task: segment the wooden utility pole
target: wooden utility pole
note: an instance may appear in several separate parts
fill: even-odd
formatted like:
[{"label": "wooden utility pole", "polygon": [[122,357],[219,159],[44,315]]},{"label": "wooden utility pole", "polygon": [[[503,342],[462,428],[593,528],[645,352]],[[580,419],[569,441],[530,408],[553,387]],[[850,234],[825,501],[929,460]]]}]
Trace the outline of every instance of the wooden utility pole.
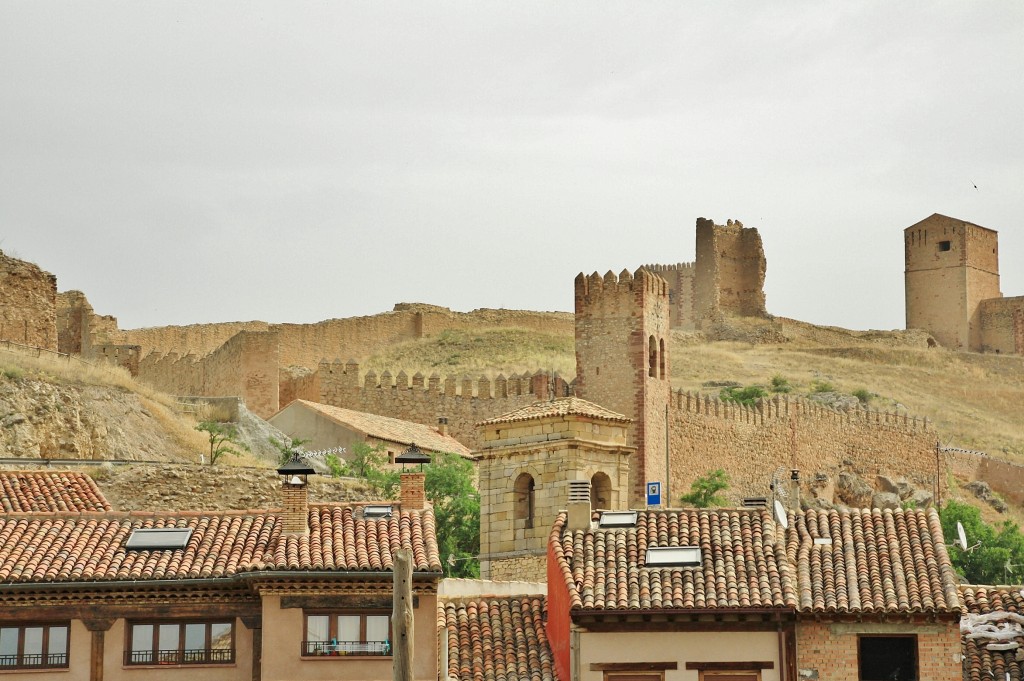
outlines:
[{"label": "wooden utility pole", "polygon": [[393,583],[392,644],[393,648],[393,681],[413,681],[413,648],[414,628],[412,586],[412,553],[410,549],[400,549],[394,554]]}]

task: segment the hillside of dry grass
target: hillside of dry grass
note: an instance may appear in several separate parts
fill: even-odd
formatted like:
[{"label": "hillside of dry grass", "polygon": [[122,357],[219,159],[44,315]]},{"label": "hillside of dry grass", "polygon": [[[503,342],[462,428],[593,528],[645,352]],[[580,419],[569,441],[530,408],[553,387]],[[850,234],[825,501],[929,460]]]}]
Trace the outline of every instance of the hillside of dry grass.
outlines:
[{"label": "hillside of dry grass", "polygon": [[[770,387],[775,376],[785,380],[794,395],[807,395],[828,386],[842,393],[865,395],[868,408],[926,417],[934,423],[943,444],[981,451],[1024,463],[1024,357],[952,352],[927,346],[926,335],[916,332],[884,331],[850,331],[786,320],[733,320],[728,327],[716,330],[717,336],[741,340],[714,340],[700,334],[673,332],[672,388],[716,394],[719,389],[708,384],[727,382]],[[519,330],[484,330],[446,334],[386,348],[363,364],[366,369],[447,374],[491,375],[553,370],[570,380],[575,374],[574,338]]]}]

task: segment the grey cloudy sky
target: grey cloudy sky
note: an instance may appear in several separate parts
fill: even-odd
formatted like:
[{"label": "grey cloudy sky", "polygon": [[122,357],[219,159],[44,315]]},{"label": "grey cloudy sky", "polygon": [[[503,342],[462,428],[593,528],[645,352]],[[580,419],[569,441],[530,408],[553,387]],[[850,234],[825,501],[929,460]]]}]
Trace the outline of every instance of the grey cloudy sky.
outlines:
[{"label": "grey cloudy sky", "polygon": [[853,328],[900,328],[903,324],[902,229],[937,211],[999,230],[1003,295],[1024,294],[1024,2],[407,2],[52,2],[0,0],[0,249],[56,273],[60,290],[83,289],[98,313],[118,316],[122,327],[254,319],[306,322],[387,311],[397,302],[425,302],[467,311],[477,306],[570,311],[575,274],[693,260],[695,218],[739,219],[761,231],[768,260],[767,306],[774,314]]}]

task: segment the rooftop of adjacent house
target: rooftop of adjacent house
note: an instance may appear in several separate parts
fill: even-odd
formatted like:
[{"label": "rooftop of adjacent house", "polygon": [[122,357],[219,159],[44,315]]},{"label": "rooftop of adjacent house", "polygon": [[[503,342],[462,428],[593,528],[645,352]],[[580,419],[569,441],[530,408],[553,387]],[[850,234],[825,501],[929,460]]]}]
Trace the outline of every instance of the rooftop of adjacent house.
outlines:
[{"label": "rooftop of adjacent house", "polygon": [[303,407],[313,411],[334,422],[358,431],[367,436],[408,446],[415,443],[419,448],[435,452],[447,452],[469,457],[471,450],[451,436],[442,434],[434,427],[390,417],[362,412],[304,400],[296,400],[284,408]]},{"label": "rooftop of adjacent house", "polygon": [[63,471],[0,471],[0,504],[5,512],[62,511],[108,511],[112,508],[91,477],[84,473]]},{"label": "rooftop of adjacent house", "polygon": [[477,426],[483,426],[517,422],[540,418],[568,416],[578,416],[622,423],[629,423],[631,419],[623,415],[577,397],[566,397],[552,400],[539,401],[510,412],[478,423]]},{"label": "rooftop of adjacent house", "polygon": [[[403,548],[412,550],[414,571],[436,573],[442,570],[437,546],[434,517],[431,509],[410,511],[396,509],[389,517],[365,518],[360,504],[310,505],[308,535],[283,534],[280,512],[272,511],[153,513],[9,513],[0,515],[0,585],[22,583],[229,578],[260,571],[341,571],[368,572],[391,571],[395,552]],[[183,548],[132,549],[126,544],[136,529],[175,528],[191,530],[172,534],[182,538]]]},{"label": "rooftop of adjacent house", "polygon": [[1021,587],[960,585],[959,589],[963,607],[961,626],[961,637],[963,660],[963,677],[965,681],[1002,681],[1007,678],[1018,681],[1024,676],[1024,591]]},{"label": "rooftop of adjacent house", "polygon": [[[565,582],[573,610],[682,610],[725,609],[746,610],[779,609],[809,613],[960,613],[956,577],[944,545],[938,514],[933,511],[878,510],[824,511],[811,510],[791,514],[784,530],[765,509],[690,509],[638,512],[635,526],[568,530],[566,513],[560,514],[549,538]],[[648,548],[677,547],[666,563],[652,565]]]},{"label": "rooftop of adjacent house", "polygon": [[[554,664],[545,626],[546,596],[534,594],[513,596],[477,596],[468,598],[440,599],[438,605],[438,629],[447,634],[448,667],[446,676],[463,681],[499,681],[507,679],[530,679],[534,681],[555,681]],[[446,640],[443,635],[438,644],[444,647]]]}]

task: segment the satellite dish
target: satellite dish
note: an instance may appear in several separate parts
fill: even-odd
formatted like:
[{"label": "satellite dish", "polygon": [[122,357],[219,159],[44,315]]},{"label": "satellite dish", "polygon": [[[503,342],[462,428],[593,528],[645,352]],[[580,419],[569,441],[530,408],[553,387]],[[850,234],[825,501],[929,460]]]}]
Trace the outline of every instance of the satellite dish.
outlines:
[{"label": "satellite dish", "polygon": [[775,517],[779,525],[784,529],[788,529],[788,516],[786,511],[780,500],[774,500],[774,509]]},{"label": "satellite dish", "polygon": [[961,549],[966,551],[968,546],[967,541],[965,530],[961,522],[959,520],[957,523],[957,530],[958,536],[957,538],[958,544]]}]

